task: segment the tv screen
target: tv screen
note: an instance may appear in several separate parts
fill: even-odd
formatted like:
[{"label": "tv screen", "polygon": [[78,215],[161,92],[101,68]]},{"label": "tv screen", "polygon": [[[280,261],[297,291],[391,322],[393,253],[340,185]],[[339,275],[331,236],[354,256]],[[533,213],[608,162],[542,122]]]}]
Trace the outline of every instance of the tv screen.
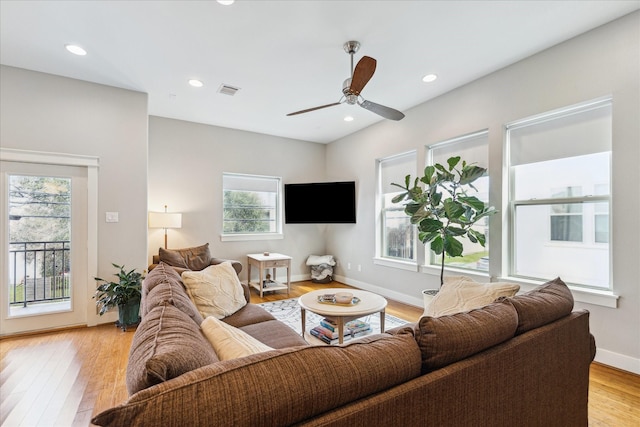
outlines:
[{"label": "tv screen", "polygon": [[285,222],[289,224],[332,223],[356,223],[356,208],[355,185],[354,181],[342,182],[304,183],[285,184],[284,188]]}]

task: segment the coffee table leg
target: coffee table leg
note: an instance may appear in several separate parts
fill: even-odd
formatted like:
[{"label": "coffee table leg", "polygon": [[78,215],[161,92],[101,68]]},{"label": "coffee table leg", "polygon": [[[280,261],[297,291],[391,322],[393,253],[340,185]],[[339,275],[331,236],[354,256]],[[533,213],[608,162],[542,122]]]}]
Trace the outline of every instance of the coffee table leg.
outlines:
[{"label": "coffee table leg", "polygon": [[383,333],[385,332],[385,310],[382,310],[380,313],[380,332]]},{"label": "coffee table leg", "polygon": [[305,335],[306,321],[306,311],[305,309],[301,307],[301,319],[302,333],[303,339]]},{"label": "coffee table leg", "polygon": [[339,317],[337,318],[338,322],[339,344],[343,344],[344,336],[344,319],[343,317]]}]

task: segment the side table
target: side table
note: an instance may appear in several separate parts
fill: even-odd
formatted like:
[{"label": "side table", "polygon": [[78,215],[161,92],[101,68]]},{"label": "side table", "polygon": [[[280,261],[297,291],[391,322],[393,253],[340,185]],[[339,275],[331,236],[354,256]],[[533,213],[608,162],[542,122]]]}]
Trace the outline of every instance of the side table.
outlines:
[{"label": "side table", "polygon": [[[271,253],[267,255],[261,253],[259,254],[247,254],[248,270],[248,285],[258,290],[261,298],[263,297],[263,292],[268,291],[287,290],[288,295],[290,291],[291,265],[291,257],[289,256],[277,253]],[[283,283],[276,280],[276,268],[287,268],[287,274],[286,282]],[[251,280],[252,266],[258,268],[258,281],[254,282]],[[271,280],[267,284],[265,281],[264,270],[272,268]]]}]

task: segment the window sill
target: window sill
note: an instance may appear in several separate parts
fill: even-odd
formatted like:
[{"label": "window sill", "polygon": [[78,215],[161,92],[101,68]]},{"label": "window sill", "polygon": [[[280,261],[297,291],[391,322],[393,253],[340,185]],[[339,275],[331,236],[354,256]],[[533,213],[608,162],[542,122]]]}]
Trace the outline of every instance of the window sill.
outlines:
[{"label": "window sill", "polygon": [[[611,308],[617,308],[617,304],[619,297],[609,290],[602,290],[592,289],[568,285],[576,302],[584,303]],[[525,292],[529,291],[540,285],[546,283],[545,281],[533,280],[511,277],[501,277],[500,280],[512,282],[519,284],[521,287],[520,291]]]},{"label": "window sill", "polygon": [[279,240],[284,238],[283,233],[266,233],[264,234],[224,234],[220,235],[220,239],[222,242],[231,241],[247,241],[270,240]]},{"label": "window sill", "polygon": [[[450,267],[445,266],[445,277],[454,275],[457,276],[467,276],[471,278],[476,281],[482,282],[486,282],[490,281],[490,277],[488,272],[479,270],[473,270],[460,268]],[[420,268],[420,272],[432,275],[436,275],[439,276],[441,271],[441,267],[433,265],[422,265]]]},{"label": "window sill", "polygon": [[373,262],[375,265],[379,265],[388,267],[410,271],[414,271],[414,272],[418,271],[418,266],[415,262],[407,261],[396,260],[388,258],[374,257]]}]

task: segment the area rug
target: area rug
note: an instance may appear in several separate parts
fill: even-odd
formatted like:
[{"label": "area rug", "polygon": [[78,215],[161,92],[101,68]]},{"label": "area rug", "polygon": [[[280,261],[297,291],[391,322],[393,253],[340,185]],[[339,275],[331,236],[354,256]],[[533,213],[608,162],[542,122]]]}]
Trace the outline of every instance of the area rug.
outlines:
[{"label": "area rug", "polygon": [[[272,314],[278,320],[286,324],[298,333],[301,333],[301,324],[300,309],[297,298],[288,299],[258,304]],[[311,344],[324,344],[324,342],[311,335],[309,331],[316,326],[318,326],[324,317],[306,310],[306,328],[304,336],[307,341]],[[352,339],[356,339],[369,334],[380,332],[380,313],[376,313],[362,317],[361,320],[371,325],[371,330],[357,334],[353,337],[349,336],[345,336],[344,341],[345,343]],[[386,330],[409,323],[407,321],[385,313],[385,328]]]}]

